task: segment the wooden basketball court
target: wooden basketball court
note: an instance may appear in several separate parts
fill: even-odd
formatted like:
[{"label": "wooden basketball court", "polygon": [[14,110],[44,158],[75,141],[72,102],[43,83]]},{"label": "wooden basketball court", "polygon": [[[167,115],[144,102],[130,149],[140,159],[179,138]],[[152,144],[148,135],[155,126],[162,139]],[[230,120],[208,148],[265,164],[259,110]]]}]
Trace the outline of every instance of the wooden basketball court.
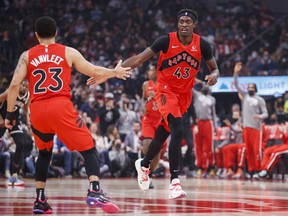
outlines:
[{"label": "wooden basketball court", "polygon": [[[101,184],[102,189],[106,192],[108,197],[120,207],[120,213],[116,215],[175,215],[179,216],[196,215],[252,215],[288,215],[288,186],[287,182],[275,181],[274,182],[213,179],[205,179],[185,178],[181,179],[182,186],[188,195],[186,199],[176,200],[168,200],[168,178],[160,179],[153,179],[155,188],[144,193],[139,189],[135,178],[126,178],[124,179],[102,179]],[[86,207],[85,198],[88,186],[88,181],[84,179],[62,178],[64,179],[48,179],[46,194],[49,203],[53,210],[53,215],[108,215],[100,209]],[[5,179],[0,179],[0,212],[2,216],[15,215],[32,215],[32,211],[35,194],[34,183],[34,179],[25,179],[26,183],[26,187],[7,187],[5,183]]]}]

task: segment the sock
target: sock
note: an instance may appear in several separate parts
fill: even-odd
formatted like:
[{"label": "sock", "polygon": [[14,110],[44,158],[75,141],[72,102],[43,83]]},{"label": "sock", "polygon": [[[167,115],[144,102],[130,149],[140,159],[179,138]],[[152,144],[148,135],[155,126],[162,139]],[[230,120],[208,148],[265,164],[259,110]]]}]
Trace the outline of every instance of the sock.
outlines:
[{"label": "sock", "polygon": [[99,181],[91,181],[90,184],[90,190],[97,191],[101,190],[100,189],[100,186]]},{"label": "sock", "polygon": [[42,201],[46,200],[45,199],[44,188],[37,188],[36,190],[37,198]]},{"label": "sock", "polygon": [[170,181],[172,182],[172,180],[178,178],[178,170],[176,171],[175,169],[175,173],[173,170],[171,173]]}]

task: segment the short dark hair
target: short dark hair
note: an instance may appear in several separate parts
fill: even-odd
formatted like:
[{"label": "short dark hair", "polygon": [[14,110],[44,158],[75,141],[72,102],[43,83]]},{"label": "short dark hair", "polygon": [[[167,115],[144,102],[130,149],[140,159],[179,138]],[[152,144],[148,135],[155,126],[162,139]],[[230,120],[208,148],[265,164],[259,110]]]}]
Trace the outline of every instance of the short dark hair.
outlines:
[{"label": "short dark hair", "polygon": [[57,27],[56,21],[52,18],[48,16],[45,16],[38,18],[35,23],[35,30],[39,36],[39,37],[44,38],[51,38],[55,36],[56,35]]},{"label": "short dark hair", "polygon": [[186,15],[190,17],[194,22],[198,21],[198,13],[195,11],[191,9],[182,9],[178,12],[177,17],[178,21],[180,17]]}]

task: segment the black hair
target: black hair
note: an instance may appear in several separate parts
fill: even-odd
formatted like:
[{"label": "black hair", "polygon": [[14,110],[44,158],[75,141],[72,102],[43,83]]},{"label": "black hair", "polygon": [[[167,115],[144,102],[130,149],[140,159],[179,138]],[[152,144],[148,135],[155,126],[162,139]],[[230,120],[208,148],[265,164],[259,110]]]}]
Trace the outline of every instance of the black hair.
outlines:
[{"label": "black hair", "polygon": [[195,22],[199,21],[198,20],[198,13],[195,11],[191,9],[181,9],[178,13],[177,15],[178,21],[180,17],[183,16],[188,16]]},{"label": "black hair", "polygon": [[48,16],[45,16],[38,18],[35,23],[35,30],[39,36],[39,37],[44,38],[51,38],[55,36],[56,35],[57,27],[56,21],[52,18]]}]

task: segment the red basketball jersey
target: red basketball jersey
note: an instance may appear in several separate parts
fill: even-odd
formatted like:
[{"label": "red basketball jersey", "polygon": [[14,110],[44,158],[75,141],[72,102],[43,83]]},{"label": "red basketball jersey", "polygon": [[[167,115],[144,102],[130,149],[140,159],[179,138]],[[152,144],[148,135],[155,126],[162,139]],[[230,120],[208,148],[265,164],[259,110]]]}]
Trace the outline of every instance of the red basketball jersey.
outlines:
[{"label": "red basketball jersey", "polygon": [[196,34],[193,34],[191,43],[186,46],[182,45],[178,39],[177,32],[173,32],[168,35],[170,40],[168,49],[166,53],[160,52],[157,69],[157,80],[160,88],[167,88],[164,86],[168,85],[174,92],[179,93],[183,93],[190,92],[194,85],[194,81],[196,75],[200,69],[202,55],[200,45],[200,36]]},{"label": "red basketball jersey", "polygon": [[71,73],[71,68],[67,62],[65,56],[65,46],[58,44],[52,44],[47,46],[43,45],[38,45],[32,48],[28,52],[28,73],[29,89],[31,96],[31,102],[38,100],[46,99],[57,96],[62,96],[71,97],[70,91]]},{"label": "red basketball jersey", "polygon": [[155,98],[149,98],[149,92],[153,91],[154,93],[156,90],[156,86],[152,80],[149,80],[147,84],[147,88],[145,93],[145,97],[147,98],[146,108],[146,112],[145,117],[150,119],[156,122],[161,120],[161,115],[158,109],[157,104]]},{"label": "red basketball jersey", "polygon": [[277,124],[273,124],[275,125],[265,125],[265,130],[267,133],[268,138],[267,136],[267,138],[271,140],[281,140],[282,138],[282,134],[279,128],[279,125]]}]

